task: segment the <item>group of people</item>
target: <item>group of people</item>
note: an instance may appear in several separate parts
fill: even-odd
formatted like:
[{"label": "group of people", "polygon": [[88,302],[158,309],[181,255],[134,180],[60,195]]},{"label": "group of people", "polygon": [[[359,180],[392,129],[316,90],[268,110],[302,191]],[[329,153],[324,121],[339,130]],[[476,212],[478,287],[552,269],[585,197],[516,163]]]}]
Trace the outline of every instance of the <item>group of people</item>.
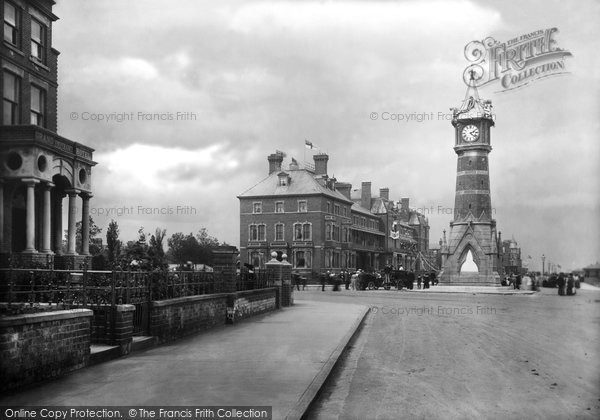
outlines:
[{"label": "group of people", "polygon": [[561,296],[568,295],[566,296],[576,295],[576,290],[577,285],[576,283],[579,279],[577,278],[571,273],[568,274],[560,273],[557,280],[558,290],[558,295]]}]

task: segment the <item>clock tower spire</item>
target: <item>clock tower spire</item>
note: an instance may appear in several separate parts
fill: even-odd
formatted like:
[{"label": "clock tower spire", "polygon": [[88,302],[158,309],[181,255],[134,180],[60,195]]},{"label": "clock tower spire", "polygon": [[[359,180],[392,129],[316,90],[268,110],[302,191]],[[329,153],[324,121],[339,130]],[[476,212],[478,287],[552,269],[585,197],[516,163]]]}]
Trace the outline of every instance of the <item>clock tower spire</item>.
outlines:
[{"label": "clock tower spire", "polygon": [[440,282],[447,284],[474,285],[489,285],[494,286],[499,284],[496,227],[496,222],[492,217],[488,155],[492,151],[490,131],[494,124],[491,101],[480,99],[475,82],[474,73],[471,74],[464,100],[459,107],[451,109],[453,113],[452,124],[454,128],[455,139],[454,150],[457,155],[457,167],[455,191],[454,217],[450,225],[449,241],[442,249],[443,269]]}]

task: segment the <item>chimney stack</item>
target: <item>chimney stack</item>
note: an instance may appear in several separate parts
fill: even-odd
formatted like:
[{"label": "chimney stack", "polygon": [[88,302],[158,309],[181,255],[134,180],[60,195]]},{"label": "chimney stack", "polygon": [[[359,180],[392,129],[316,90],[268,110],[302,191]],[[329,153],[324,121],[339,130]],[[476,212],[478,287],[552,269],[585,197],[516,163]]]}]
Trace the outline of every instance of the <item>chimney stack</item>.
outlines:
[{"label": "chimney stack", "polygon": [[315,175],[327,175],[327,171],[328,155],[326,154],[317,154],[312,158],[314,159],[315,169]]},{"label": "chimney stack", "polygon": [[380,198],[384,199],[389,201],[389,188],[385,187],[387,188],[380,188]]},{"label": "chimney stack", "polygon": [[362,187],[361,192],[361,206],[366,209],[370,210],[371,208],[371,182],[362,182],[361,187]]},{"label": "chimney stack", "polygon": [[269,168],[269,175],[273,173],[281,170],[281,168],[283,160],[283,155],[279,153],[275,153],[268,156]]},{"label": "chimney stack", "polygon": [[338,191],[347,198],[351,200],[351,194],[352,184],[343,182],[336,182],[335,185],[337,191]]},{"label": "chimney stack", "polygon": [[409,212],[409,199],[408,197],[405,197],[401,198],[401,210]]}]

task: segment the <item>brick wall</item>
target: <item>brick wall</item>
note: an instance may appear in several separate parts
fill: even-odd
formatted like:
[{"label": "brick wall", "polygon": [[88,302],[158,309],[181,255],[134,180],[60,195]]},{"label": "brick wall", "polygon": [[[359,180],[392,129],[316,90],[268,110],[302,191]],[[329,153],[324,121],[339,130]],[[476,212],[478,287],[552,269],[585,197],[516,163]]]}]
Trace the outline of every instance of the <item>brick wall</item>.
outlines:
[{"label": "brick wall", "polygon": [[229,294],[227,302],[227,311],[228,323],[234,323],[247,318],[263,313],[277,309],[277,298],[278,288],[269,288],[265,289],[245,291]]},{"label": "brick wall", "polygon": [[125,355],[130,353],[133,333],[133,321],[135,305],[116,305],[114,308],[109,305],[103,306],[93,306],[93,315],[91,329],[91,341],[96,344],[117,345],[121,347],[121,354]]},{"label": "brick wall", "polygon": [[2,391],[19,388],[32,383],[56,377],[73,370],[86,366],[89,360],[90,350],[91,324],[92,311],[84,309],[71,310],[0,318],[0,375],[2,379],[0,387]]},{"label": "brick wall", "polygon": [[215,294],[209,295],[194,296],[151,302],[150,309],[151,316],[150,323],[150,335],[157,337],[159,342],[161,343],[182,337],[197,332],[211,328],[218,325],[222,325],[226,323],[227,303],[227,294]]}]

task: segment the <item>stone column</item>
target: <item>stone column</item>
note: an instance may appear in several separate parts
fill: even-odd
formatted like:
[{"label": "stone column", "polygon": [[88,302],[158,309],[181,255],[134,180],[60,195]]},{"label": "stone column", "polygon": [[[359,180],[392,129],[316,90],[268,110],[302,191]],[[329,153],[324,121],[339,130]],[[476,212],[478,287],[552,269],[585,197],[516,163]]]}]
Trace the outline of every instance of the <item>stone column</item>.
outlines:
[{"label": "stone column", "polygon": [[35,247],[35,184],[39,183],[36,179],[29,178],[21,180],[27,186],[26,203],[26,247],[24,251],[26,253],[36,253],[37,251]]},{"label": "stone column", "polygon": [[43,199],[43,221],[42,244],[42,253],[52,253],[51,246],[51,214],[52,216],[51,207],[51,190],[54,186],[53,182],[44,184]]},{"label": "stone column", "polygon": [[54,250],[55,254],[63,254],[62,248],[63,242],[62,205],[64,195],[57,191],[55,196],[56,198],[54,210],[55,237]]},{"label": "stone column", "polygon": [[92,195],[88,193],[81,193],[82,203],[82,240],[81,255],[89,255],[89,201],[92,197]]},{"label": "stone column", "polygon": [[71,189],[66,191],[69,197],[68,222],[68,238],[67,255],[77,255],[76,250],[76,203],[77,195],[81,192],[75,189]]}]

